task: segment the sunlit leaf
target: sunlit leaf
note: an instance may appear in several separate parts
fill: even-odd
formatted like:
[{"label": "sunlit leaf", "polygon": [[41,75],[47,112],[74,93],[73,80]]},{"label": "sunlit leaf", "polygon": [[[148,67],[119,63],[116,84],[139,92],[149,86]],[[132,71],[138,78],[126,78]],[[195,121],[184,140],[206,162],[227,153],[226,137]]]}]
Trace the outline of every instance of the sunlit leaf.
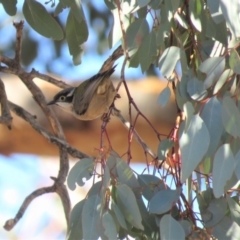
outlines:
[{"label": "sunlit leaf", "polygon": [[224,187],[226,183],[226,181],[230,179],[233,173],[235,160],[230,147],[230,144],[223,144],[217,151],[214,157],[213,166],[213,192],[215,196],[217,198],[221,196],[224,192]]},{"label": "sunlit leaf", "polygon": [[225,95],[222,102],[223,107],[222,108],[222,118],[225,129],[228,133],[235,137],[239,136],[240,138],[240,127],[239,129],[240,123],[240,113],[238,109],[231,98],[227,95]]},{"label": "sunlit leaf", "polygon": [[175,68],[177,63],[180,58],[181,49],[175,46],[171,46],[170,48],[165,49],[160,58],[159,63],[159,68],[163,76],[167,78],[170,78]]},{"label": "sunlit leaf", "polygon": [[237,74],[240,74],[240,59],[238,54],[236,50],[234,49],[232,49],[230,53],[229,61],[229,65],[232,70]]},{"label": "sunlit leaf", "polygon": [[186,132],[183,131],[181,136],[180,134],[179,139],[180,137],[179,142],[180,146],[182,163],[181,174],[181,182],[184,182],[190,175],[201,161],[207,150],[209,146],[210,138],[208,130],[205,124],[199,115],[194,115],[192,118],[188,128]]},{"label": "sunlit leaf", "polygon": [[162,106],[160,107],[165,107],[169,100],[171,95],[171,92],[169,86],[167,86],[160,92],[157,102]]},{"label": "sunlit leaf", "polygon": [[160,228],[161,240],[177,239],[180,240],[182,239],[183,240],[185,239],[185,235],[184,231],[182,227],[170,214],[165,214],[161,219],[160,224]]},{"label": "sunlit leaf", "polygon": [[231,69],[226,69],[221,75],[219,79],[217,81],[216,86],[215,84],[213,94],[215,94],[221,89],[228,79],[230,77],[234,74],[233,70]]},{"label": "sunlit leaf", "polygon": [[207,96],[207,91],[205,89],[203,82],[199,80],[196,78],[192,78],[189,82],[188,80],[187,87],[187,91],[193,100],[201,101],[202,100],[206,98]]}]

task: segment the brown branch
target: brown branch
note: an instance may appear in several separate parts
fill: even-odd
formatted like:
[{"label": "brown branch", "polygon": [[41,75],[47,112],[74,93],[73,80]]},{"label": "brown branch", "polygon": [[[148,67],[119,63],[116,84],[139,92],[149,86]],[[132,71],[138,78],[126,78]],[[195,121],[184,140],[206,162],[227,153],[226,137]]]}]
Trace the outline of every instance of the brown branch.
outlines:
[{"label": "brown branch", "polygon": [[[18,116],[20,117],[30,124],[33,128],[50,142],[57,146],[61,149],[62,148],[66,149],[66,150],[70,156],[71,155],[72,157],[81,159],[82,158],[89,157],[89,156],[70,146],[66,141],[55,136],[44,128],[38,124],[35,117],[21,107],[9,101],[8,100],[8,104],[11,110],[12,111]],[[61,171],[61,167],[60,170],[58,171]],[[61,174],[63,173],[58,173]]]},{"label": "brown branch", "polygon": [[21,219],[27,208],[34,199],[42,195],[47,193],[51,193],[55,192],[55,187],[53,184],[53,186],[41,188],[36,190],[33,192],[28,196],[25,199],[21,206],[14,219],[11,219],[7,220],[4,226],[4,229],[10,231],[18,222]]},{"label": "brown branch", "polygon": [[2,81],[0,77],[0,97],[1,109],[0,124],[4,124],[10,129],[11,129],[12,119],[12,118],[7,101],[7,97],[6,95],[4,83]]}]

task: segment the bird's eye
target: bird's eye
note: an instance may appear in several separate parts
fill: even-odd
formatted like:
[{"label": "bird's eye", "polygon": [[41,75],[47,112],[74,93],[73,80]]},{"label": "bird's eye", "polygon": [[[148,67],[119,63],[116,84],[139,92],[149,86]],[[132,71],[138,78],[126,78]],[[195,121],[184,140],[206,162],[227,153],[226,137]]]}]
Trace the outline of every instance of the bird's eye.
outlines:
[{"label": "bird's eye", "polygon": [[64,96],[60,96],[59,100],[61,101],[65,101],[66,97]]}]

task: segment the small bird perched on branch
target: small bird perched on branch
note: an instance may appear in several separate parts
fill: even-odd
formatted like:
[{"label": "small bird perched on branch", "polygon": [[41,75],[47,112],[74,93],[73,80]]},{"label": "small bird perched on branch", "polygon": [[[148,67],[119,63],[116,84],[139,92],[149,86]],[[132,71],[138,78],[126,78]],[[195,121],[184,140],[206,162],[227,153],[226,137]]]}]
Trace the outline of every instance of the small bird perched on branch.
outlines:
[{"label": "small bird perched on branch", "polygon": [[120,45],[113,53],[104,63],[98,74],[95,75],[82,83],[77,87],[73,87],[67,88],[61,91],[54,96],[53,100],[46,105],[51,105],[55,104],[60,107],[64,110],[73,114],[77,118],[81,120],[92,120],[104,115],[104,114],[108,112],[109,108],[113,102],[115,98],[119,98],[120,96],[116,91],[110,78],[115,69],[114,63],[116,59],[123,55],[123,51]]}]

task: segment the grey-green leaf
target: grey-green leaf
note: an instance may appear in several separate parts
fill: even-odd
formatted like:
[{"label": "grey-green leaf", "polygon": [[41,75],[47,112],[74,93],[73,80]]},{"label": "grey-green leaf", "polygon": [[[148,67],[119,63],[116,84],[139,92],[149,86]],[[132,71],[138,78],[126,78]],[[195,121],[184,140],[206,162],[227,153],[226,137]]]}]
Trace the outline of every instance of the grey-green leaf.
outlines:
[{"label": "grey-green leaf", "polygon": [[188,81],[187,86],[187,91],[193,100],[200,101],[206,98],[207,96],[207,91],[205,89],[203,82],[198,80],[198,79],[195,77]]},{"label": "grey-green leaf", "polygon": [[235,156],[235,166],[234,171],[236,176],[239,181],[240,179],[240,149]]},{"label": "grey-green leaf", "polygon": [[127,227],[125,219],[122,213],[119,208],[114,201],[112,201],[111,208],[114,212],[119,224],[120,224],[121,227],[127,230]]},{"label": "grey-green leaf", "polygon": [[99,225],[100,217],[99,207],[101,203],[101,200],[99,196],[98,195],[94,195],[86,199],[86,200],[83,207],[82,214],[82,223],[83,235],[83,239],[96,240],[99,238],[100,234],[98,229]]},{"label": "grey-green leaf", "polygon": [[76,186],[76,182],[79,186],[83,186],[84,184],[83,180],[84,178],[87,180],[91,178],[94,165],[94,163],[93,159],[89,158],[84,158],[80,160],[72,167],[72,168],[69,173],[67,180],[68,187],[72,190],[75,190]]},{"label": "grey-green leaf", "polygon": [[204,122],[199,115],[194,115],[192,118],[188,128],[186,132],[182,131],[182,135],[179,136],[179,141],[182,159],[181,178],[181,182],[184,182],[191,174],[192,173],[203,158],[209,146],[210,138],[208,130]]},{"label": "grey-green leaf", "polygon": [[224,70],[225,66],[225,57],[213,57],[207,59],[200,65],[198,69],[202,72],[206,73],[207,75],[206,79],[204,81],[204,88],[206,89],[212,86],[219,78]]},{"label": "grey-green leaf", "polygon": [[161,92],[159,95],[157,102],[162,106],[160,107],[165,107],[169,100],[171,95],[171,92],[169,86],[166,86]]},{"label": "grey-green leaf", "polygon": [[217,151],[214,157],[213,166],[213,192],[216,198],[220,197],[224,192],[224,186],[226,185],[227,179],[228,181],[231,177],[233,173],[235,161],[234,157],[231,150],[230,144],[223,144]]},{"label": "grey-green leaf", "polygon": [[181,191],[180,187],[179,189],[173,190],[170,189],[166,189],[156,193],[153,197],[149,202],[149,212],[155,214],[162,214],[168,211],[172,208],[174,204],[178,199],[180,195]]},{"label": "grey-green leaf", "polygon": [[238,240],[240,235],[240,229],[239,225],[229,218],[230,217],[225,216],[213,229],[212,233],[215,238],[216,236],[216,239],[233,240]]},{"label": "grey-green leaf", "polygon": [[67,239],[67,240],[71,240],[82,239],[82,221],[81,214],[82,216],[82,211],[85,201],[85,199],[81,201],[74,206],[71,212],[69,228]]},{"label": "grey-green leaf", "polygon": [[203,120],[209,132],[210,136],[210,141],[208,149],[206,156],[212,156],[215,152],[219,143],[224,127],[223,128],[222,117],[222,106],[220,102],[218,100],[216,96],[211,98],[208,102],[206,102],[201,113],[201,117]]},{"label": "grey-green leaf", "polygon": [[154,31],[151,32],[145,36],[141,44],[138,52],[139,60],[142,71],[143,72],[145,72],[155,60],[157,56],[156,41],[156,35]]},{"label": "grey-green leaf", "polygon": [[83,20],[80,22],[76,19],[74,14],[71,9],[71,11],[70,11],[67,19],[66,28],[66,37],[68,44],[69,51],[73,58],[73,61],[75,65],[80,64],[81,62],[81,56],[83,52],[81,46],[87,39],[88,37],[88,28],[85,20]]},{"label": "grey-green leaf", "polygon": [[170,48],[165,49],[160,58],[159,63],[159,68],[161,72],[164,77],[169,78],[173,72],[176,66],[176,65],[180,58],[181,50],[181,49],[175,46],[168,47]]},{"label": "grey-green leaf", "polygon": [[25,1],[24,0],[23,9],[23,14],[26,20],[32,28],[40,34],[48,38],[51,38],[55,40],[61,40],[63,37],[63,33],[62,29],[55,19],[50,15],[42,4],[34,0],[29,1],[29,0]]},{"label": "grey-green leaf", "polygon": [[130,215],[128,221],[130,220],[130,223],[135,227],[139,229],[143,230],[142,219],[141,214],[138,207],[135,196],[131,189],[126,185],[124,184],[122,184],[117,186],[117,195],[118,201],[121,201],[121,203],[128,212]]},{"label": "grey-green leaf", "polygon": [[164,139],[159,143],[158,150],[158,159],[163,160],[166,158],[168,150],[172,147],[174,146],[174,141],[173,141],[170,139]]},{"label": "grey-green leaf", "polygon": [[160,228],[161,240],[168,240],[173,239],[184,240],[185,238],[185,234],[184,230],[180,224],[169,214],[165,214],[161,219],[160,224]]},{"label": "grey-green leaf", "polygon": [[222,87],[226,82],[227,81],[229,77],[231,77],[234,73],[232,69],[226,69],[221,75],[219,79],[218,78],[216,85],[215,83],[213,94],[215,95]]},{"label": "grey-green leaf", "polygon": [[228,133],[235,137],[240,137],[240,127],[239,129],[240,123],[240,114],[239,110],[231,98],[227,95],[225,95],[222,102],[222,118],[225,129]]},{"label": "grey-green leaf", "polygon": [[0,4],[1,2],[2,4],[4,8],[4,9],[8,15],[12,16],[16,15],[17,9],[16,4],[17,6],[17,0],[0,0]]},{"label": "grey-green leaf", "polygon": [[240,59],[238,53],[235,49],[232,49],[230,53],[229,61],[229,65],[232,70],[237,74],[240,74]]},{"label": "grey-green leaf", "polygon": [[149,27],[148,23],[145,18],[140,18],[133,22],[128,28],[126,32],[127,43],[127,47],[130,49],[138,47],[141,43],[143,39],[149,32]]},{"label": "grey-green leaf", "polygon": [[102,219],[102,224],[105,230],[104,232],[108,239],[117,239],[117,230],[114,220],[112,216],[109,212],[110,211],[107,211],[103,214]]},{"label": "grey-green leaf", "polygon": [[240,207],[239,203],[232,198],[228,195],[226,195],[227,199],[227,201],[230,211],[232,220],[236,222],[239,226],[240,224]]},{"label": "grey-green leaf", "polygon": [[183,110],[186,116],[186,119],[185,130],[186,132],[191,122],[191,119],[194,114],[194,110],[195,111],[191,102],[187,101],[189,102],[186,102],[183,106]]}]

